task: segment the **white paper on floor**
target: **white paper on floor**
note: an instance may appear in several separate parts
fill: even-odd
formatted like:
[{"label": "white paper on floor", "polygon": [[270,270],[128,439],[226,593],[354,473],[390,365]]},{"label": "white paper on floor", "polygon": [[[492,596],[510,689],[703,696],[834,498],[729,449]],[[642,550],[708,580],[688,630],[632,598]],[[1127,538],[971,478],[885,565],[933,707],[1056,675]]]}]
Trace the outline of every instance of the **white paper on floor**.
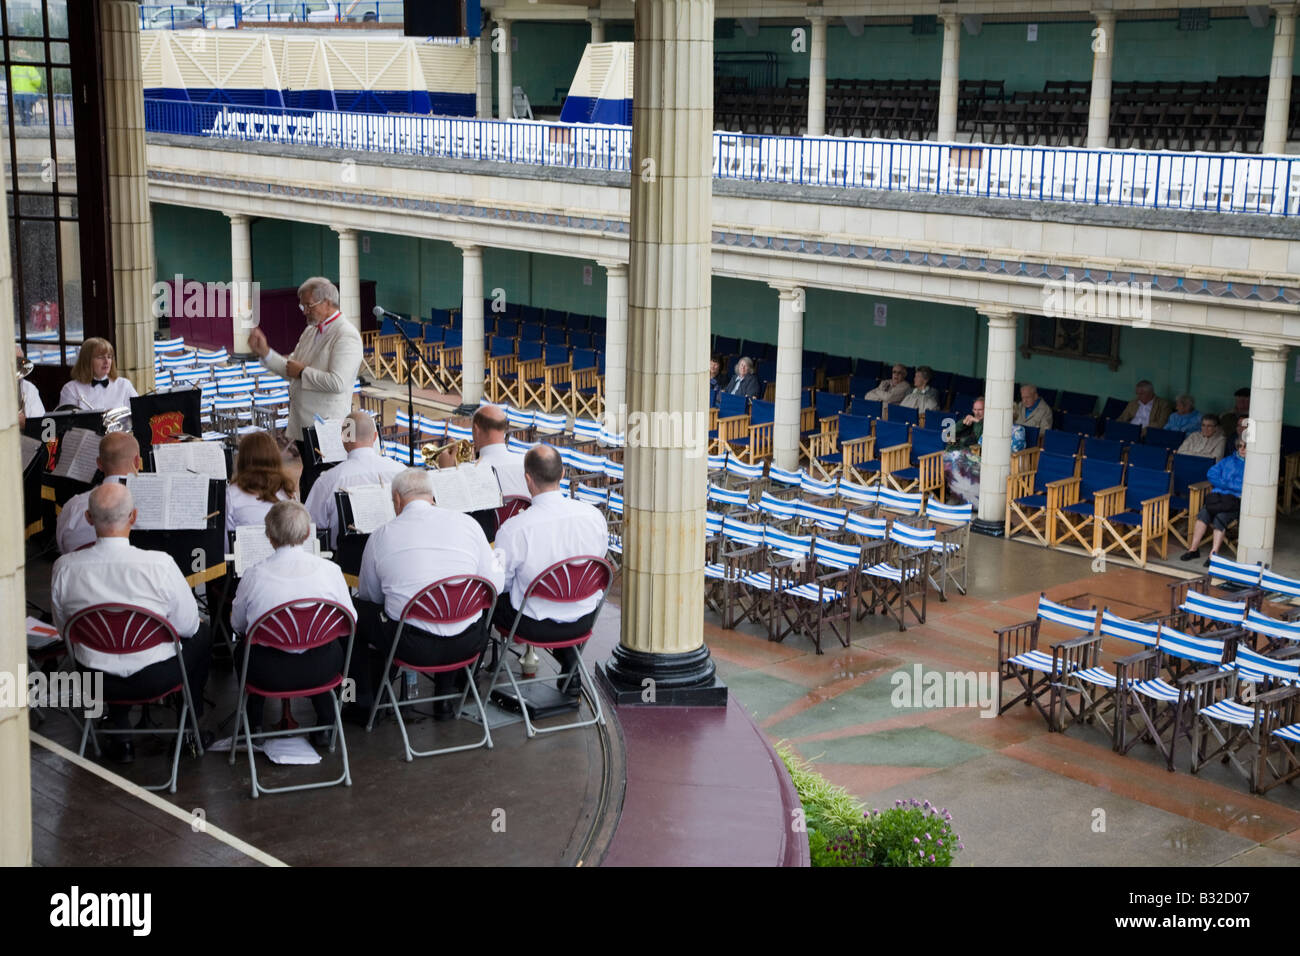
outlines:
[{"label": "white paper on floor", "polygon": [[[254,743],[254,751],[264,753],[273,763],[281,765],[313,765],[321,762],[322,758],[304,736],[271,738],[259,743]],[[228,737],[214,742],[210,747],[206,748],[208,752],[229,752],[233,738]]]}]

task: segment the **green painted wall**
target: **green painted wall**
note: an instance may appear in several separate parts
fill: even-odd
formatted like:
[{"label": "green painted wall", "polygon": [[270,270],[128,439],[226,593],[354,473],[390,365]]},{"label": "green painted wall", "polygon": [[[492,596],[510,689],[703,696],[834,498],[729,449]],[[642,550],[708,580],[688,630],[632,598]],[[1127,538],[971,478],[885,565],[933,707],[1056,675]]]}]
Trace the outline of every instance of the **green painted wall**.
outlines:
[{"label": "green painted wall", "polygon": [[151,209],[155,238],[156,275],[159,280],[169,280],[177,273],[201,282],[214,281],[228,281],[231,277],[231,248],[228,217],[217,212],[153,203]]}]

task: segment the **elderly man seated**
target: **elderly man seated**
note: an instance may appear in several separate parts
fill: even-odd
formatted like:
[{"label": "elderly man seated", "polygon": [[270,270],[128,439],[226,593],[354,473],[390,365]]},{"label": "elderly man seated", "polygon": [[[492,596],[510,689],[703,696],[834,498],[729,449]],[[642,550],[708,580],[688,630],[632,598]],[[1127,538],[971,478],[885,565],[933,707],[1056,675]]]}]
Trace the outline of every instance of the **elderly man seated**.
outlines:
[{"label": "elderly man seated", "polygon": [[903,399],[900,404],[906,407],[914,408],[921,412],[939,409],[941,403],[938,391],[930,384],[933,377],[933,370],[927,365],[918,366],[914,374],[913,387]]},{"label": "elderly man seated", "polygon": [[1168,401],[1157,396],[1150,381],[1142,380],[1135,387],[1136,397],[1126,407],[1119,419],[1120,422],[1137,424],[1143,427],[1164,428],[1172,411],[1172,407]]},{"label": "elderly man seated", "polygon": [[[1206,496],[1202,507],[1197,516],[1189,549],[1180,556],[1180,560],[1189,561],[1198,558],[1200,546],[1207,529],[1213,527],[1211,554],[1218,553],[1231,523],[1239,517],[1247,442],[1238,438],[1236,445],[1236,453],[1226,457],[1210,468],[1207,477],[1211,485],[1211,492]],[[1205,566],[1210,565],[1207,558]]]},{"label": "elderly man seated", "polygon": [[1174,405],[1175,411],[1170,416],[1165,428],[1191,434],[1199,432],[1202,421],[1202,415],[1196,411],[1194,398],[1186,394],[1181,394],[1176,399]]},{"label": "elderly man seated", "polygon": [[[103,436],[98,449],[97,468],[104,475],[102,484],[123,484],[129,476],[137,474],[140,464],[139,445],[134,436],[124,432],[114,432]],[[56,527],[56,543],[60,553],[67,554],[96,542],[96,533],[88,518],[87,509],[91,490],[74,496],[65,504],[58,517]]]},{"label": "elderly man seated", "polygon": [[[306,508],[297,502],[285,501],[274,504],[265,517],[265,530],[274,552],[240,578],[230,619],[236,632],[244,634],[270,610],[286,603],[331,601],[342,606],[355,618],[355,610],[343,574],[337,565],[305,550],[303,546],[310,535],[312,519]],[[243,653],[248,656],[248,682],[268,691],[284,691],[324,685],[344,668],[345,641],[339,640],[304,651],[285,651],[262,645],[251,648],[245,642]],[[335,720],[330,691],[312,697],[318,725],[331,725]],[[264,698],[250,694],[245,708],[254,733],[261,732]],[[328,746],[328,731],[315,731],[310,741],[317,746]]]},{"label": "elderly man seated", "polygon": [[382,456],[376,447],[377,429],[372,416],[362,411],[354,411],[345,418],[343,425],[343,446],[348,458],[317,476],[304,505],[318,528],[329,529],[329,547],[337,546],[338,512],[334,493],[358,486],[382,484],[387,486],[404,467],[401,463]]},{"label": "elderly man seated", "polygon": [[881,381],[878,386],[867,393],[865,398],[869,400],[880,401],[886,404],[894,404],[902,402],[910,390],[906,377],[906,367],[900,363],[895,363],[892,368],[890,378]]},{"label": "elderly man seated", "polygon": [[[500,594],[504,582],[502,570],[479,524],[466,514],[435,506],[427,470],[408,467],[394,478],[391,489],[396,518],[372,533],[363,552],[358,589],[359,634],[350,671],[357,684],[357,702],[344,713],[351,720],[366,723],[383,664],[397,634],[398,623],[407,604],[420,590],[445,578],[476,575],[487,579]],[[481,650],[487,639],[486,619],[469,624],[422,623],[404,628],[396,656],[421,667],[452,663],[469,658]],[[464,672],[435,674],[435,694],[449,694]],[[444,720],[456,717],[450,701],[435,702],[435,719]]]},{"label": "elderly man seated", "polygon": [[1023,383],[1020,387],[1020,401],[1014,404],[1014,424],[1036,428],[1042,430],[1051,429],[1053,424],[1053,412],[1047,402],[1039,395],[1036,385]]},{"label": "elderly man seated", "polygon": [[1177,450],[1178,454],[1201,456],[1218,460],[1223,454],[1226,439],[1220,429],[1218,417],[1212,414],[1206,414],[1201,417],[1201,427],[1199,433],[1188,434]]},{"label": "elderly man seated", "polygon": [[1250,413],[1250,403],[1251,391],[1249,387],[1239,389],[1234,392],[1233,409],[1220,415],[1221,427],[1225,435],[1239,434],[1241,430],[1239,426],[1241,421],[1248,418]]},{"label": "elderly man seated", "polygon": [[[596,594],[579,601],[564,603],[534,597],[524,602],[525,592],[538,575],[558,562],[581,556],[606,557],[609,543],[606,517],[594,506],[566,497],[559,488],[565,466],[558,452],[551,446],[539,445],[529,450],[525,457],[525,474],[533,499],[532,507],[512,517],[500,527],[496,542],[505,564],[505,586],[509,598],[498,601],[493,625],[507,632],[514,624],[518,610],[522,610],[517,633],[532,640],[553,641],[573,639],[591,631],[602,595]],[[572,672],[579,652],[573,648],[557,648],[552,652],[565,674]],[[582,690],[577,680],[560,679],[560,689],[576,697]]]},{"label": "elderly man seated", "polygon": [[[61,556],[54,564],[51,585],[54,624],[62,633],[69,620],[83,609],[103,605],[128,605],[148,610],[166,619],[180,638],[186,677],[197,716],[203,714],[203,694],[211,659],[211,636],[206,626],[200,626],[196,599],[174,560],[164,552],[139,549],[129,545],[129,533],[137,518],[132,496],[124,485],[109,482],[91,491],[88,502],[89,517],[97,536],[94,546]],[[103,672],[105,699],[146,700],[180,683],[180,669],[173,646],[165,644],[134,652],[111,654],[77,646],[74,653],[84,667]],[[109,737],[109,756],[126,764],[135,758],[130,737]],[[128,730],[131,705],[112,705],[107,710],[107,720],[114,729]]]}]

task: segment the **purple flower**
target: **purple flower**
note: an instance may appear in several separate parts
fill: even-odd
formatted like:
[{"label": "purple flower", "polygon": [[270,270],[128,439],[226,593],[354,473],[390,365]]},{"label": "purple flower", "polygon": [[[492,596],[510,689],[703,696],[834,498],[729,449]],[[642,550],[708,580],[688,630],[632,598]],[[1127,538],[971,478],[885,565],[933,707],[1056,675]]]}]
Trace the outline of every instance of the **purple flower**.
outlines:
[{"label": "purple flower", "polygon": [[937,845],[940,847],[944,846],[942,839],[941,839],[937,841]]},{"label": "purple flower", "polygon": [[964,845],[960,842],[957,844],[957,848],[960,852],[960,850],[964,850]]},{"label": "purple flower", "polygon": [[935,862],[935,857],[932,853],[929,857],[929,862]]},{"label": "purple flower", "polygon": [[925,833],[925,838],[928,840],[932,839],[931,834],[928,832]]},{"label": "purple flower", "polygon": [[915,837],[914,837],[913,843],[919,845],[920,842],[919,838]]},{"label": "purple flower", "polygon": [[929,808],[931,803],[927,800],[923,803],[924,807]]}]

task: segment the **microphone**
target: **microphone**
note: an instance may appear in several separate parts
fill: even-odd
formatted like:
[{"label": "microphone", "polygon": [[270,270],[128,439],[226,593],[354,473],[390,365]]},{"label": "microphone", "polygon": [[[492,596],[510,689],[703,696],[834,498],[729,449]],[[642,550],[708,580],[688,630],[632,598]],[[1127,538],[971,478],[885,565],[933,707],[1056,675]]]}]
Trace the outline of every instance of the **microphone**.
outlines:
[{"label": "microphone", "polygon": [[400,316],[385,309],[381,306],[377,305],[372,309],[373,316],[377,319],[381,319],[386,316],[395,319],[400,319]]}]

